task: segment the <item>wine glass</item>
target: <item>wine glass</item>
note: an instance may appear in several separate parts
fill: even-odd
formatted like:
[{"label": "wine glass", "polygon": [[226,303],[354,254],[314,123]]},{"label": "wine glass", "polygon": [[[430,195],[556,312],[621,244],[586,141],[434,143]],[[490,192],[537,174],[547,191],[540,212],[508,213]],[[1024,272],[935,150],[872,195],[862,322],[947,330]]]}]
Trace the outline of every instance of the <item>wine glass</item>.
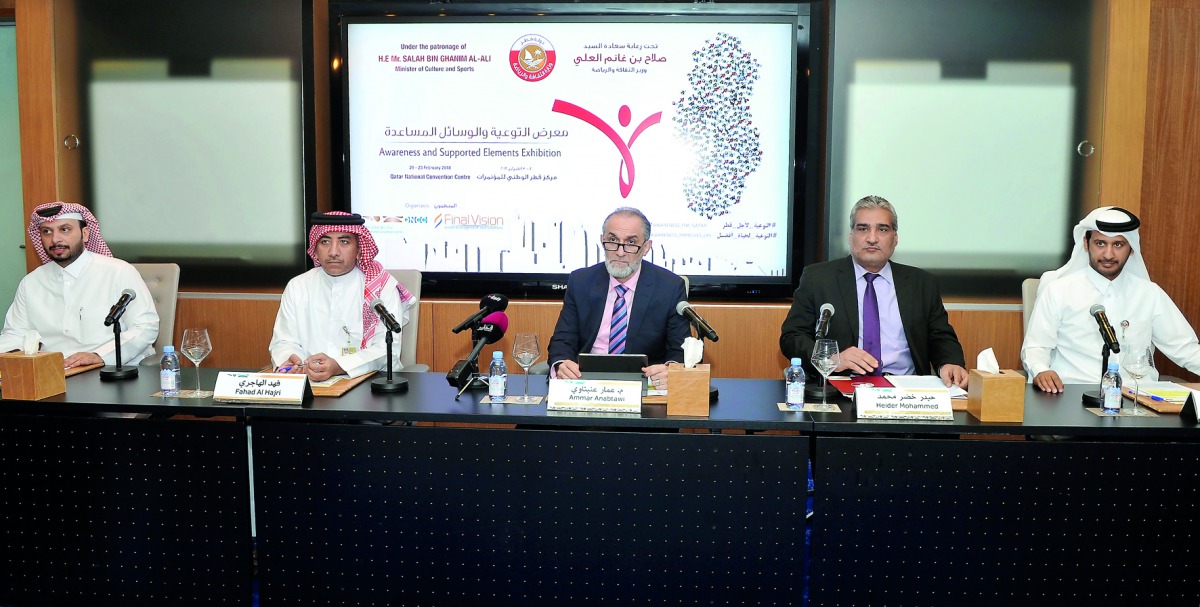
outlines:
[{"label": "wine glass", "polygon": [[1148,347],[1126,347],[1122,357],[1121,365],[1124,371],[1135,380],[1134,398],[1131,402],[1129,414],[1140,415],[1137,398],[1140,394],[1140,379],[1149,375],[1153,367],[1153,349]]},{"label": "wine glass", "polygon": [[212,391],[201,391],[200,386],[200,377],[199,368],[202,360],[210,354],[212,350],[211,342],[206,328],[189,328],[184,331],[181,349],[185,356],[192,361],[196,368],[197,382],[197,387],[191,398],[201,398],[213,395]]},{"label": "wine glass", "polygon": [[540,356],[538,333],[517,333],[514,338],[513,351],[513,356],[518,365],[523,369],[525,376],[524,394],[520,397],[514,398],[515,402],[526,404],[532,404],[538,402],[538,397],[529,397],[528,392],[528,379],[529,369]]},{"label": "wine glass", "polygon": [[823,377],[822,406],[826,405],[826,396],[828,377],[841,362],[840,351],[836,340],[828,339],[817,339],[812,354],[811,362],[816,369]]}]

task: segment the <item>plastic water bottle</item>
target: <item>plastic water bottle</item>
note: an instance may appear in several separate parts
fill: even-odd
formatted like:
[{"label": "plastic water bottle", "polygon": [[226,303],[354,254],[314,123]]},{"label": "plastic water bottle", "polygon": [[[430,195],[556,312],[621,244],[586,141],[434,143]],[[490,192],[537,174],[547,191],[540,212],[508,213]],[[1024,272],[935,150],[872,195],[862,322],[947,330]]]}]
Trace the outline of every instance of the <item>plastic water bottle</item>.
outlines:
[{"label": "plastic water bottle", "polygon": [[1118,362],[1110,362],[1107,371],[1103,376],[1101,382],[1102,409],[1105,414],[1115,415],[1119,413],[1121,406],[1121,392],[1122,380],[1118,370]]},{"label": "plastic water bottle", "polygon": [[165,345],[163,349],[164,353],[160,362],[160,386],[162,395],[166,397],[178,395],[180,386],[180,361],[174,349],[173,345]]},{"label": "plastic water bottle", "polygon": [[792,358],[790,366],[785,369],[784,374],[786,389],[786,403],[790,406],[803,406],[805,395],[804,397],[806,377],[802,365],[802,358]]},{"label": "plastic water bottle", "polygon": [[491,402],[504,402],[506,395],[507,373],[507,367],[503,357],[503,352],[498,350],[493,352],[493,358],[489,368],[489,394]]}]

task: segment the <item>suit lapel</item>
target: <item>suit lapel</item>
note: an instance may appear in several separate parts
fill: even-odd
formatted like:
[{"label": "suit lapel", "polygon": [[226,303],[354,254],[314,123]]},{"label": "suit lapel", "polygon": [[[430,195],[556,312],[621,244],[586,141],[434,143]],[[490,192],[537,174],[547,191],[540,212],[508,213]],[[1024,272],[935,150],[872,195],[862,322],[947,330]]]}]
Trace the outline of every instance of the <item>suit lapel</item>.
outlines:
[{"label": "suit lapel", "polygon": [[837,283],[836,287],[842,299],[839,309],[844,311],[846,321],[851,328],[851,332],[854,340],[852,344],[840,344],[843,348],[849,346],[857,346],[860,338],[859,310],[855,271],[850,257],[846,257],[837,274]]},{"label": "suit lapel", "polygon": [[[655,277],[653,271],[649,269],[648,264],[643,262],[641,268],[636,291],[634,297],[627,332],[627,344],[632,344],[639,334],[638,329],[654,296]],[[628,345],[627,350],[638,351]]]},{"label": "suit lapel", "polygon": [[[914,335],[911,327],[914,310],[916,305],[914,300],[915,292],[911,285],[912,275],[902,266],[892,263],[892,272],[895,288],[898,309],[904,331],[906,336]],[[910,349],[910,355],[913,341],[909,339]]]},{"label": "suit lapel", "polygon": [[592,280],[588,284],[586,297],[580,301],[587,302],[598,302],[598,304],[586,305],[587,315],[583,327],[591,332],[583,343],[586,347],[584,351],[591,351],[599,331],[601,321],[604,315],[608,291],[609,276],[605,267],[601,264]]}]

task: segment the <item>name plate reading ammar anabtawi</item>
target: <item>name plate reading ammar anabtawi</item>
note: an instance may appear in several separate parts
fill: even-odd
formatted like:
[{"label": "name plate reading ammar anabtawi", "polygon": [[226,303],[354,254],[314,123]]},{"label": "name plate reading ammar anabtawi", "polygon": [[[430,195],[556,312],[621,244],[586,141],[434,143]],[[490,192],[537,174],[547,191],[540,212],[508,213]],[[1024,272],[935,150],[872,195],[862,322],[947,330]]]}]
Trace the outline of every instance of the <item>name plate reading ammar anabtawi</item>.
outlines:
[{"label": "name plate reading ammar anabtawi", "polygon": [[641,413],[642,382],[636,381],[606,380],[578,380],[554,379],[549,382],[547,402],[547,410]]}]

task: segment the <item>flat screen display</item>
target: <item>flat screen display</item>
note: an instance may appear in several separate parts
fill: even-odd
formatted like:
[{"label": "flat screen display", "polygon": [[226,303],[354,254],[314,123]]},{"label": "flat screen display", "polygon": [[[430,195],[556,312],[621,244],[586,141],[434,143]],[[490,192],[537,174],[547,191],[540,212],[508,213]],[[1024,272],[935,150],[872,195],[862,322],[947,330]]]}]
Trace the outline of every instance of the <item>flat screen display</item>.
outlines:
[{"label": "flat screen display", "polygon": [[690,278],[693,291],[753,292],[775,286],[786,292],[792,283],[805,188],[796,168],[805,148],[806,119],[796,97],[808,94],[798,41],[805,29],[797,16],[623,16],[344,18],[345,193],[350,209],[367,217],[385,267],[419,269],[436,286],[477,286],[480,279],[515,283],[512,290],[530,292],[562,286],[569,272],[604,260],[599,238],[604,217],[620,206],[642,209],[652,223],[652,248],[644,259]]}]

